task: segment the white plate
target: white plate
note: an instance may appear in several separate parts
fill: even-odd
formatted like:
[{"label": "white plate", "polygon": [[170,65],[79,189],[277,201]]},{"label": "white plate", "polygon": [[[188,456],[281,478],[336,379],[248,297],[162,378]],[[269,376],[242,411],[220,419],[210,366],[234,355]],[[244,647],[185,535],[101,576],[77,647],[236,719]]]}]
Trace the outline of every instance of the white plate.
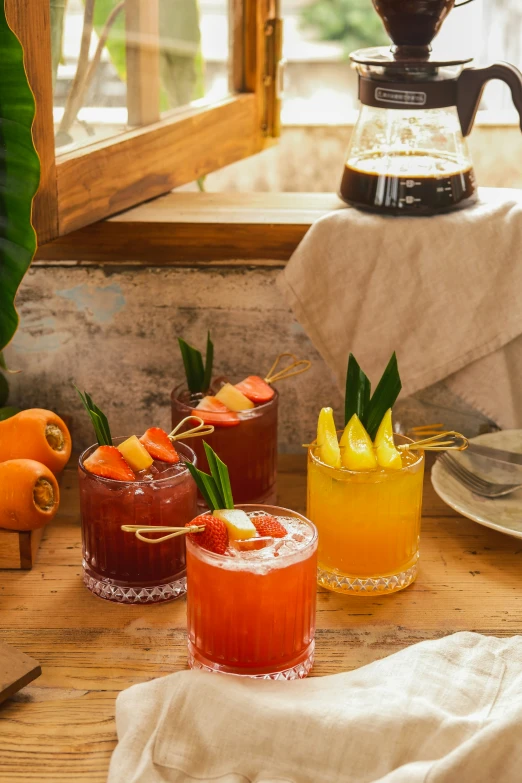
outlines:
[{"label": "white plate", "polygon": [[[518,490],[509,495],[495,499],[487,499],[474,494],[450,474],[441,461],[437,460],[432,469],[431,476],[432,485],[440,498],[452,508],[464,516],[485,526],[518,538],[522,539],[522,490]],[[522,454],[522,430],[505,430],[478,436],[472,440],[477,443]],[[485,462],[481,458],[473,457],[474,465],[491,465],[491,461]],[[463,452],[454,454],[465,463],[470,457]],[[517,469],[519,478],[522,484],[522,469]],[[487,476],[486,471],[481,471],[481,475]]]}]

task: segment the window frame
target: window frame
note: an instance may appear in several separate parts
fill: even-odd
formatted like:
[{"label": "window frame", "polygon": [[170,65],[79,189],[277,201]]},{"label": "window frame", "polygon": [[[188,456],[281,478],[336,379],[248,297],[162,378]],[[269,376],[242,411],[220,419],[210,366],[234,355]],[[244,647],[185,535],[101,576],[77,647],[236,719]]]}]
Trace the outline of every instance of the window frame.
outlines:
[{"label": "window frame", "polygon": [[41,182],[33,207],[33,221],[40,245],[156,197],[222,167],[261,151],[279,134],[278,114],[280,105],[274,72],[274,26],[280,25],[278,0],[229,0],[231,24],[231,96],[213,105],[186,107],[155,123],[125,131],[113,137],[61,155],[55,155],[49,0],[32,0],[30,8],[19,0],[5,0],[7,21],[22,43],[27,76],[37,103],[32,135],[41,161]]}]

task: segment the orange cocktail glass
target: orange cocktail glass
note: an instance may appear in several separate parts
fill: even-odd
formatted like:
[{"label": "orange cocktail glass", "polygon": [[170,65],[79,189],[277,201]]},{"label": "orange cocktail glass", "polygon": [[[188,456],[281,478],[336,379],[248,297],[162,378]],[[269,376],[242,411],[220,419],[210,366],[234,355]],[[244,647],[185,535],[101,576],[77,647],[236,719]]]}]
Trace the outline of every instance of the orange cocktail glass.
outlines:
[{"label": "orange cocktail glass", "polygon": [[[419,548],[423,486],[424,452],[402,452],[403,466],[400,470],[379,469],[370,471],[354,471],[325,465],[318,457],[316,444],[312,444],[308,452],[307,513],[319,531],[318,583],[332,591],[357,595],[395,592],[408,586],[416,579]],[[407,438],[396,434],[395,441],[397,445],[409,442]]]},{"label": "orange cocktail glass", "polygon": [[189,663],[192,668],[267,679],[295,679],[305,677],[313,665],[316,604],[317,532],[311,521],[295,512],[277,507],[257,505],[237,505],[248,514],[269,514],[277,518],[289,530],[289,535],[262,549],[245,552],[229,549],[226,555],[219,555],[202,548],[187,536],[187,610]]}]

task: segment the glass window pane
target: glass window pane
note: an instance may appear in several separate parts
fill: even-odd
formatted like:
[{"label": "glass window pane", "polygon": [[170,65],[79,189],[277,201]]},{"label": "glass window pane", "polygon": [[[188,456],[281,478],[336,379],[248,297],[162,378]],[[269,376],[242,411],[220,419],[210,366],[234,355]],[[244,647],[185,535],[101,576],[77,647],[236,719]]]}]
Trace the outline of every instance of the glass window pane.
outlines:
[{"label": "glass window pane", "polygon": [[158,121],[165,113],[196,103],[213,103],[229,95],[229,21],[228,0],[94,0],[50,0],[53,61],[54,111],[56,149],[59,154],[114,136],[128,129]]}]

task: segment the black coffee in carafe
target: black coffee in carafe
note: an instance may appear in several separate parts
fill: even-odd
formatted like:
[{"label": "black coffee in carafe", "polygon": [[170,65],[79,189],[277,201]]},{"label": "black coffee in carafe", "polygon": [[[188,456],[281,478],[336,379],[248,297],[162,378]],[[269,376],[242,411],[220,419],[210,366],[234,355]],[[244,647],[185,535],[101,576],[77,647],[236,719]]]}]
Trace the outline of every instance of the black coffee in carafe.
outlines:
[{"label": "black coffee in carafe", "polygon": [[[459,171],[440,171],[448,168],[448,161],[435,155],[428,156],[424,154],[419,164],[426,173],[418,175],[391,173],[400,169],[400,161],[391,156],[370,159],[366,164],[367,170],[346,163],[340,187],[340,196],[346,202],[361,209],[392,214],[431,215],[469,206],[475,201],[476,193],[473,169],[469,167]],[[412,166],[413,162],[410,157],[407,165]],[[360,165],[365,166],[364,159]]]}]

